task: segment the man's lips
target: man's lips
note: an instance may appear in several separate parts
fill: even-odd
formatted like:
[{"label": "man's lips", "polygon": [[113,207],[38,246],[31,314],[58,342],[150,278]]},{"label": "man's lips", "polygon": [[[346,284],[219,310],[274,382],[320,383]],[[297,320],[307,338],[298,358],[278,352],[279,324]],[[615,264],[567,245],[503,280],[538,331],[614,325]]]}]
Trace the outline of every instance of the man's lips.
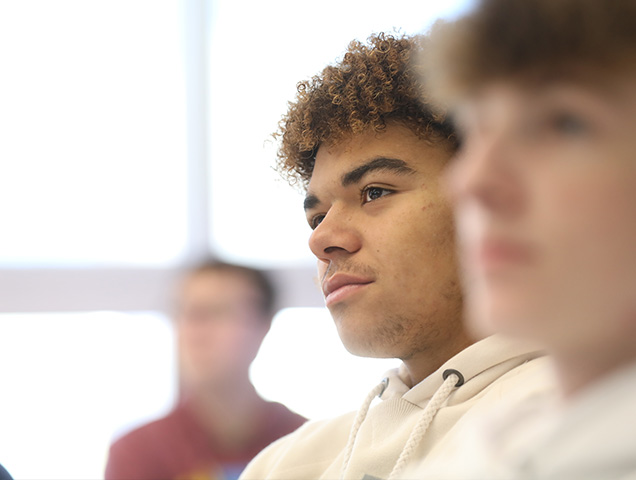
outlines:
[{"label": "man's lips", "polygon": [[322,282],[322,288],[325,298],[327,306],[342,300],[348,295],[373,282],[371,279],[343,273],[337,273]]}]

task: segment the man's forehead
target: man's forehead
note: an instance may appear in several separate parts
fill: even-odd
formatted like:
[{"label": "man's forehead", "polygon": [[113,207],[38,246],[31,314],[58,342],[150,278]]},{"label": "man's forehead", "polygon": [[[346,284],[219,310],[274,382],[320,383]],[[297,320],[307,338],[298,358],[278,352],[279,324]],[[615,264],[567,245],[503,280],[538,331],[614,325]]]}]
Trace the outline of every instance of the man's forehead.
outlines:
[{"label": "man's forehead", "polygon": [[[346,175],[356,171],[363,173],[366,169],[377,170],[390,170],[409,167],[413,170],[417,170],[419,165],[424,161],[425,154],[424,149],[430,146],[428,142],[413,135],[405,137],[394,130],[387,135],[379,134],[373,135],[367,134],[355,136],[348,140],[332,144],[325,144],[320,146],[316,154],[313,170],[308,185],[315,183],[317,177],[333,176],[343,180]],[[440,149],[445,148],[440,145]]]},{"label": "man's forehead", "polygon": [[317,149],[312,174],[307,185],[308,196],[315,195],[326,186],[340,186],[345,187],[354,185],[370,174],[377,172],[387,172],[392,175],[411,175],[417,173],[434,175],[439,173],[439,166],[447,161],[453,153],[453,144],[444,139],[438,139],[417,133],[410,127],[399,124],[389,124],[386,129],[380,132],[371,131],[352,136],[334,143],[325,143]]}]

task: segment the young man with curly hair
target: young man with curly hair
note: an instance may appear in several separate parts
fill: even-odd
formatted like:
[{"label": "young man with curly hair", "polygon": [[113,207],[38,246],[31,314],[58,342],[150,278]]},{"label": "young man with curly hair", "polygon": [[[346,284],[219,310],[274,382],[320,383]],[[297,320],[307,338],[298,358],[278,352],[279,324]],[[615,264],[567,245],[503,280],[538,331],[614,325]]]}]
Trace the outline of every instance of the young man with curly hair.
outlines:
[{"label": "young man with curly hair", "polygon": [[[247,467],[242,479],[328,479],[399,478],[409,461],[435,454],[459,419],[481,405],[490,404],[516,388],[531,388],[522,380],[535,366],[539,354],[531,347],[491,336],[478,341],[462,328],[462,297],[457,276],[451,210],[439,187],[440,175],[458,145],[453,130],[442,115],[435,114],[419,98],[422,86],[411,62],[425,45],[423,37],[394,37],[383,34],[372,36],[367,44],[353,41],[341,61],[324,69],[320,75],[299,84],[297,97],[280,124],[279,169],[293,182],[302,184],[306,192],[304,206],[311,233],[309,245],[317,260],[320,285],[342,341],[350,352],[359,356],[398,358],[404,362],[372,390],[359,411],[329,420],[313,422],[269,447]],[[339,395],[326,384],[322,395]],[[377,395],[381,400],[372,408],[368,408]]]},{"label": "young man with curly hair", "polygon": [[467,319],[473,330],[504,332],[546,344],[558,390],[556,398],[539,396],[498,409],[468,431],[454,453],[463,461],[439,460],[437,470],[422,470],[420,478],[523,479],[636,479],[636,205],[636,0],[483,0],[468,17],[438,28],[429,60],[430,88],[454,110],[464,143],[447,181],[455,204],[462,264],[466,273]]}]

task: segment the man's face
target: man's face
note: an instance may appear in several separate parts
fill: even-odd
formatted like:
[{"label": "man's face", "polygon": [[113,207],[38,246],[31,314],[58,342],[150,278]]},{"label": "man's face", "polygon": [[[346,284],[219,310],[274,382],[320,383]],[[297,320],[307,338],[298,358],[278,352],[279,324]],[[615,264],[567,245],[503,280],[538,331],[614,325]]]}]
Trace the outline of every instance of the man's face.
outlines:
[{"label": "man's face", "polygon": [[464,267],[468,317],[476,327],[522,334],[545,342],[562,353],[590,350],[601,344],[618,346],[626,341],[632,344],[636,328],[636,118],[636,77],[607,80],[603,83],[553,82],[530,87],[511,83],[493,83],[459,110],[458,120],[465,137],[463,147],[449,173],[449,187],[456,203],[456,216],[462,262]]},{"label": "man's face", "polygon": [[365,356],[408,358],[433,346],[443,357],[445,349],[456,349],[458,339],[463,336],[459,317],[461,300],[456,273],[451,212],[439,189],[440,174],[450,155],[449,149],[421,140],[405,127],[391,124],[382,134],[368,133],[334,145],[324,145],[319,148],[305,203],[307,221],[313,230],[309,243],[311,250],[318,259],[318,273],[326,303],[334,319],[343,343],[352,353]]},{"label": "man's face", "polygon": [[239,273],[229,272],[206,272],[195,274],[186,279],[182,289],[178,314],[176,319],[182,379],[187,386],[197,387],[218,385],[241,376],[247,378],[249,366],[255,357],[262,341],[269,328],[269,319],[262,309],[262,298],[260,292],[248,278]]}]

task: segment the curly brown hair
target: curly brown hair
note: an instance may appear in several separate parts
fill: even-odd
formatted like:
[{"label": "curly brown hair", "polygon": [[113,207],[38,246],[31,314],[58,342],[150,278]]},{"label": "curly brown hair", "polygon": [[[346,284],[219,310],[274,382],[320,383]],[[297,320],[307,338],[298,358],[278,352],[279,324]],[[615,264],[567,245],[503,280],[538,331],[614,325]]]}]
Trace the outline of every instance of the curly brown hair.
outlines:
[{"label": "curly brown hair", "polygon": [[355,40],[350,43],[342,60],[335,64],[327,66],[320,74],[298,84],[295,102],[290,102],[288,112],[284,115],[274,136],[280,143],[277,158],[277,171],[293,185],[300,183],[305,189],[312,175],[317,149],[325,142],[333,144],[347,137],[369,131],[382,132],[389,122],[399,122],[408,127],[418,136],[433,141],[446,142],[454,150],[458,145],[453,129],[440,110],[432,107],[422,95],[423,89],[421,79],[413,63],[426,42],[425,36],[394,36],[381,33],[369,37],[367,45]]}]

